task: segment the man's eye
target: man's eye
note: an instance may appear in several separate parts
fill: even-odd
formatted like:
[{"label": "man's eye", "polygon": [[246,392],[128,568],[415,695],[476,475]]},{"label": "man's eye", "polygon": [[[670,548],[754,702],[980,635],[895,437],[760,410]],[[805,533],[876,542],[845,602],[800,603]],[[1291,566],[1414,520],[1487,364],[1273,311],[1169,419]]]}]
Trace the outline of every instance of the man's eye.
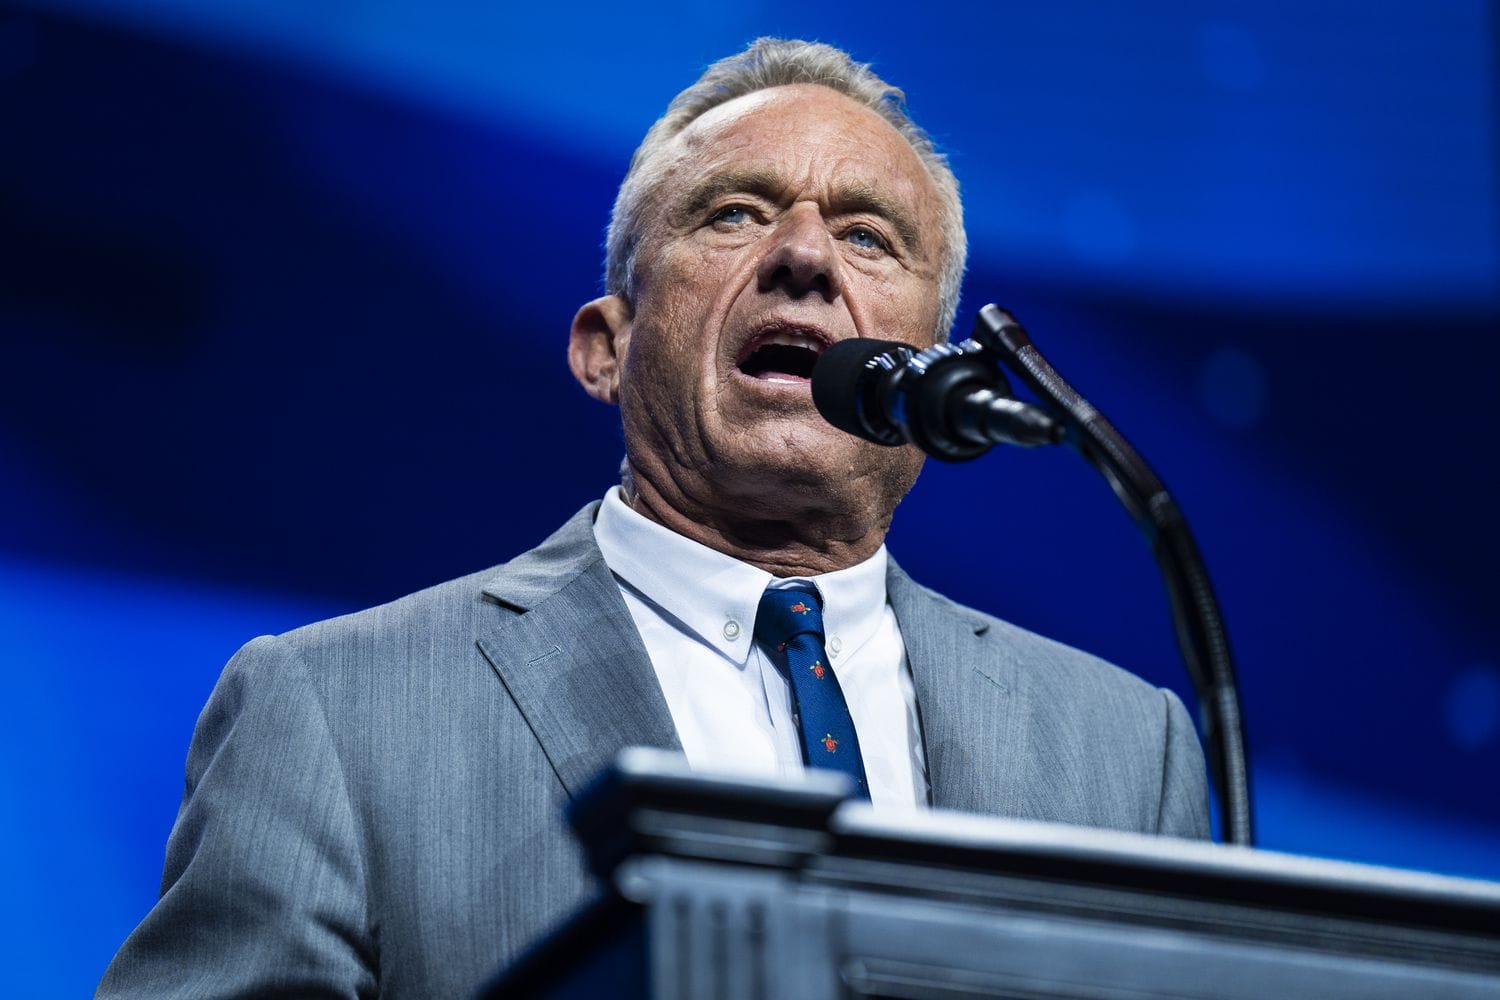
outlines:
[{"label": "man's eye", "polygon": [[858,247],[865,249],[888,250],[889,248],[885,240],[873,230],[865,226],[855,226],[846,232],[845,239]]},{"label": "man's eye", "polygon": [[738,205],[730,205],[720,209],[713,215],[713,221],[725,223],[732,226],[742,224],[751,220],[751,215],[748,208]]}]

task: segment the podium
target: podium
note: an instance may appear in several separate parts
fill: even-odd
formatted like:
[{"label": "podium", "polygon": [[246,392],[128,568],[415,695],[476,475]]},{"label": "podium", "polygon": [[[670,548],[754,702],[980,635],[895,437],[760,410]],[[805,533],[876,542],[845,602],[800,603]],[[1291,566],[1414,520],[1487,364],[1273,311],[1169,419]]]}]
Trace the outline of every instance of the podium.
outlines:
[{"label": "podium", "polygon": [[934,811],[892,815],[846,799],[843,776],[815,772],[775,783],[691,774],[677,755],[627,749],[574,805],[570,817],[605,891],[484,989],[479,996],[513,998],[636,997],[660,1000],[847,1000],[851,998],[1057,1000],[1208,1000],[1500,998],[1500,885],[1207,843]]}]

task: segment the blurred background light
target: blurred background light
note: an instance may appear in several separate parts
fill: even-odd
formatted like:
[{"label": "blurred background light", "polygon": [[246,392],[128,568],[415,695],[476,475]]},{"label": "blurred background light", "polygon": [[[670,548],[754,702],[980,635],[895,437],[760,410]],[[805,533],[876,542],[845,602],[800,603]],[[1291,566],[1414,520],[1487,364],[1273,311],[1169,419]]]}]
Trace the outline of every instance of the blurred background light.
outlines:
[{"label": "blurred background light", "polygon": [[[1265,846],[1500,879],[1500,684],[1493,566],[1500,563],[1493,373],[1500,368],[1500,30],[1492,3],[1224,3],[911,5],[875,0],[849,9],[691,3],[522,5],[346,1],[36,0],[0,4],[0,663],[11,686],[0,744],[4,871],[14,899],[0,936],[18,996],[86,993],[153,898],[194,718],[224,661],[247,638],[367,605],[506,559],[533,544],[612,481],[622,448],[615,413],[583,398],[562,362],[568,319],[599,287],[602,229],[632,148],[669,99],[705,65],[762,33],[819,38],[845,47],[907,90],[912,111],[949,152],[963,187],[972,249],[958,333],[987,300],[1011,307],[1050,357],[1156,464],[1188,512],[1214,575],[1240,664]],[[964,467],[930,466],[897,517],[890,547],[912,575],[960,600],[1100,654],[1188,697],[1152,558],[1099,479],[1068,453],[997,452]]]}]

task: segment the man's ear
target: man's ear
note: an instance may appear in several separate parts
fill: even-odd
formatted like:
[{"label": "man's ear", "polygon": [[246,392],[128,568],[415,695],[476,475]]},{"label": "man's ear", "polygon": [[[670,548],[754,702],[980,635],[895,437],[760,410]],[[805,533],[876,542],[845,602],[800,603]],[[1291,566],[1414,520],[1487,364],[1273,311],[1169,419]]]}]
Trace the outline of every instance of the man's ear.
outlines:
[{"label": "man's ear", "polygon": [[621,368],[629,340],[632,311],[620,295],[607,295],[587,303],[579,309],[572,323],[568,353],[570,369],[587,392],[597,400],[613,405],[618,405]]}]

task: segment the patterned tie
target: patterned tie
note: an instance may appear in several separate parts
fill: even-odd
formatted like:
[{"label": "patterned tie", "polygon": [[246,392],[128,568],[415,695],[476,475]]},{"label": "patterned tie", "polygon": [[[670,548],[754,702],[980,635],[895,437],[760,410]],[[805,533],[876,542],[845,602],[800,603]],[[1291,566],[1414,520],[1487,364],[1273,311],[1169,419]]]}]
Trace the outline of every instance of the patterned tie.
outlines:
[{"label": "patterned tie", "polygon": [[774,664],[790,679],[801,736],[804,762],[810,767],[842,771],[855,780],[858,796],[869,800],[870,796],[858,741],[847,705],[824,648],[824,631],[818,595],[802,589],[767,589],[760,600],[755,627],[755,637],[767,645]]}]

